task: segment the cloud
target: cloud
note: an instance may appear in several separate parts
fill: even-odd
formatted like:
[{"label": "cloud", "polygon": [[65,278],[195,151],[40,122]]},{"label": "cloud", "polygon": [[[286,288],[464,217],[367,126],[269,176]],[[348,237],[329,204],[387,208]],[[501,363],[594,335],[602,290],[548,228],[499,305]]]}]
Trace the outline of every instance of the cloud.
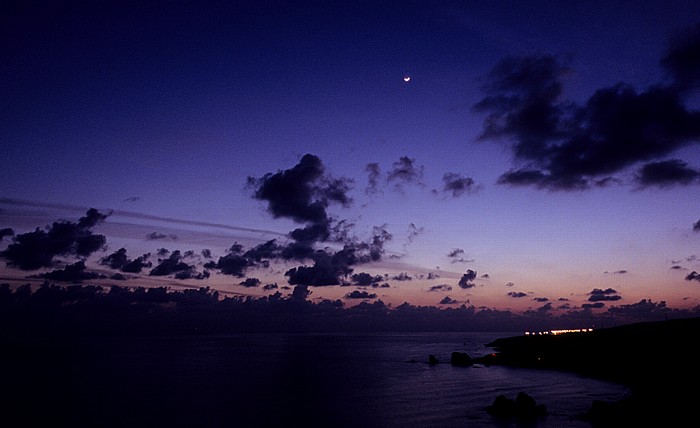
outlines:
[{"label": "cloud", "polygon": [[456,248],[452,250],[447,254],[448,259],[449,257],[450,259],[450,263],[470,263],[474,261],[473,259],[466,259],[465,256],[465,252],[462,248]]},{"label": "cloud", "polygon": [[345,295],[345,298],[350,299],[373,299],[377,297],[377,295],[373,293],[369,293],[365,291],[355,290]]},{"label": "cloud", "polygon": [[527,293],[521,292],[509,292],[506,294],[510,297],[515,298],[522,298],[527,296]]},{"label": "cloud", "polygon": [[36,276],[54,281],[69,282],[80,282],[84,280],[91,280],[104,277],[94,272],[86,271],[85,260],[80,260],[72,264],[68,265],[62,269],[54,270],[50,272],[38,275]]},{"label": "cloud", "polygon": [[668,86],[655,85],[641,92],[623,83],[597,90],[582,106],[561,100],[563,76],[570,72],[570,68],[551,55],[512,57],[501,60],[491,71],[484,89],[488,95],[474,105],[474,110],[486,113],[481,140],[505,140],[511,144],[514,156],[520,167],[504,172],[497,183],[515,186],[530,186],[551,190],[584,190],[596,185],[605,185],[616,179],[612,176],[637,163],[646,163],[637,178],[642,186],[657,185],[689,184],[695,180],[698,172],[678,160],[656,162],[681,148],[698,142],[700,137],[700,112],[687,109],[683,102],[684,90],[698,83],[698,68],[694,57],[700,38],[697,28],[681,43],[673,45],[662,62],[673,74],[676,82]]},{"label": "cloud", "polygon": [[24,270],[32,270],[52,266],[54,257],[59,256],[74,256],[85,257],[105,247],[106,241],[105,236],[92,233],[90,229],[106,219],[107,215],[101,213],[92,207],[76,223],[65,221],[58,221],[42,230],[38,228],[34,231],[14,236],[13,241],[0,255],[6,259],[6,264]]},{"label": "cloud", "polygon": [[373,276],[365,272],[354,274],[350,277],[355,285],[364,286],[369,286],[380,282],[384,280],[384,277],[380,275]]},{"label": "cloud", "polygon": [[205,270],[201,273],[197,273],[195,265],[190,265],[182,261],[184,257],[179,250],[174,250],[167,258],[159,259],[159,264],[150,271],[149,276],[160,276],[175,275],[175,279],[204,279],[209,277],[209,272]]},{"label": "cloud", "polygon": [[413,242],[418,236],[424,232],[424,228],[422,227],[417,227],[414,223],[410,223],[408,227],[408,234],[407,239],[409,244],[413,243]]},{"label": "cloud", "polygon": [[423,186],[422,178],[423,179],[424,166],[415,166],[415,159],[405,156],[401,156],[398,161],[397,161],[392,164],[393,168],[387,174],[387,182],[391,182],[395,183],[395,189],[398,191],[403,191],[403,184]]},{"label": "cloud", "polygon": [[445,173],[442,178],[443,184],[442,192],[450,194],[454,197],[459,197],[465,194],[472,194],[478,191],[479,187],[472,178],[463,176],[457,173]]},{"label": "cloud", "polygon": [[699,281],[700,283],[700,275],[698,272],[694,271],[690,272],[685,278],[685,280],[690,281],[694,281],[692,280]]},{"label": "cloud", "polygon": [[640,170],[637,176],[637,180],[641,187],[668,187],[676,185],[687,185],[692,184],[700,179],[700,171],[688,167],[686,163],[680,160],[674,159],[669,160],[645,164]]},{"label": "cloud", "polygon": [[267,284],[262,287],[264,291],[265,290],[270,290],[277,289],[279,288],[277,284],[278,283],[271,283]]},{"label": "cloud", "polygon": [[476,271],[475,271],[468,269],[466,273],[463,274],[458,283],[458,287],[465,289],[471,288],[476,286],[475,285],[473,281],[475,280],[477,275]]},{"label": "cloud", "polygon": [[122,272],[135,273],[139,273],[142,269],[151,267],[152,263],[147,259],[150,257],[150,253],[145,254],[136,258],[137,259],[132,260],[127,257],[127,251],[124,247],[120,249],[102,259],[100,263],[113,269],[121,270]]},{"label": "cloud", "polygon": [[381,172],[380,167],[378,163],[368,163],[365,168],[365,172],[367,172],[368,176],[368,183],[365,192],[368,195],[373,195],[382,191],[379,188],[379,181],[381,177]]},{"label": "cloud", "polygon": [[245,287],[257,287],[260,285],[261,281],[257,278],[246,278],[245,280],[239,283],[239,285],[241,285]]},{"label": "cloud", "polygon": [[245,276],[246,270],[253,265],[250,259],[242,254],[243,246],[235,242],[228,250],[226,255],[220,257],[216,263],[212,261],[205,264],[204,267],[210,269],[219,269],[223,274],[241,277]]},{"label": "cloud", "polygon": [[307,224],[307,226],[291,232],[290,236],[298,242],[310,243],[327,240],[330,235],[331,220],[328,215],[327,210],[331,203],[338,203],[344,206],[351,204],[351,199],[348,195],[352,184],[351,180],[344,178],[336,179],[326,174],[324,167],[319,157],[307,153],[301,159],[298,164],[289,169],[267,174],[260,178],[248,177],[248,185],[254,189],[254,198],[268,202],[267,210],[275,218],[288,218],[298,223]]},{"label": "cloud", "polygon": [[[629,272],[626,270],[618,270],[616,271],[615,271],[611,274],[617,275],[621,275],[626,274]],[[606,271],[605,270],[604,274],[610,274],[610,272]]]},{"label": "cloud", "polygon": [[611,288],[608,288],[604,290],[596,288],[589,293],[588,301],[592,302],[611,301],[616,301],[621,299],[622,297],[617,294],[617,291]]},{"label": "cloud", "polygon": [[14,232],[13,229],[9,228],[2,228],[4,229],[0,229],[0,242],[2,241],[4,237],[9,236],[14,236]]},{"label": "cloud", "polygon": [[693,224],[693,232],[700,232],[700,220],[699,220]]},{"label": "cloud", "polygon": [[696,88],[700,85],[700,24],[697,24],[682,31],[670,40],[669,46],[666,53],[660,63],[670,72],[675,84],[681,92]]},{"label": "cloud", "polygon": [[176,235],[172,234],[168,235],[157,232],[152,232],[146,235],[146,240],[162,240],[166,239],[177,240],[178,238]]},{"label": "cloud", "polygon": [[598,302],[594,303],[590,303],[582,304],[582,308],[585,309],[599,309],[604,307],[605,305],[605,303],[601,302]]},{"label": "cloud", "polygon": [[504,285],[507,287],[513,287],[516,285],[512,282],[508,282]]},{"label": "cloud", "polygon": [[405,272],[401,272],[401,273],[392,277],[393,280],[402,281],[411,281],[413,278]]},{"label": "cloud", "polygon": [[452,305],[457,304],[460,302],[448,296],[446,296],[438,302],[438,304],[443,305]]},{"label": "cloud", "polygon": [[429,287],[428,291],[430,292],[441,291],[451,291],[453,287],[447,284],[439,284],[441,285],[436,285]]}]

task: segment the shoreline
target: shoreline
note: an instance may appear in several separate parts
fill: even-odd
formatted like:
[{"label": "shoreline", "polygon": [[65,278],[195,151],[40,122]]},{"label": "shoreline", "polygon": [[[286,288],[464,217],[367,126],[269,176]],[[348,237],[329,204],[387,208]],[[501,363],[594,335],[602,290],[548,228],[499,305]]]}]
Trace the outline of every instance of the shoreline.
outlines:
[{"label": "shoreline", "polygon": [[[621,384],[630,388],[631,396],[617,402],[593,402],[587,415],[589,420],[597,426],[632,422],[647,423],[651,421],[667,423],[672,420],[682,421],[696,414],[695,395],[688,392],[700,379],[695,367],[698,361],[695,340],[700,337],[700,317],[653,322],[639,323],[584,332],[555,335],[535,335],[500,338],[486,345],[494,349],[494,353],[474,359],[479,363],[486,365],[495,365],[571,372],[588,377]],[[658,350],[674,350],[667,353]]]}]

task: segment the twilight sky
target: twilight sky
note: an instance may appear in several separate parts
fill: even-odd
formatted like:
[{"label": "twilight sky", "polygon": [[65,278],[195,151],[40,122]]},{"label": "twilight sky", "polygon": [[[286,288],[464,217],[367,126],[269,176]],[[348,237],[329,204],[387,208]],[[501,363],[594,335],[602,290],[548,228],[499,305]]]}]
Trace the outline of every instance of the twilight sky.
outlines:
[{"label": "twilight sky", "polygon": [[9,2],[1,6],[0,137],[4,157],[0,174],[0,229],[6,230],[0,244],[3,281],[41,283],[43,274],[56,281],[95,272],[91,283],[127,285],[208,286],[228,293],[260,296],[277,292],[343,300],[347,306],[363,300],[447,307],[461,304],[515,311],[542,309],[555,314],[588,307],[600,311],[649,299],[677,308],[695,308],[700,300],[700,176],[700,2],[682,1],[348,2],[180,2],[166,7],[157,2]]}]

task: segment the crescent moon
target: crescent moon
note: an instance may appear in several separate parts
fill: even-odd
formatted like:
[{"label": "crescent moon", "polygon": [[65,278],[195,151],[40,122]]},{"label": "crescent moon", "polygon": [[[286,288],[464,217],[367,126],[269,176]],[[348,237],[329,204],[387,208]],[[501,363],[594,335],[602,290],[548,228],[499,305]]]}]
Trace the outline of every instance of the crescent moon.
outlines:
[{"label": "crescent moon", "polygon": [[411,79],[411,77],[407,75],[406,74],[403,78],[404,82],[409,82]]}]

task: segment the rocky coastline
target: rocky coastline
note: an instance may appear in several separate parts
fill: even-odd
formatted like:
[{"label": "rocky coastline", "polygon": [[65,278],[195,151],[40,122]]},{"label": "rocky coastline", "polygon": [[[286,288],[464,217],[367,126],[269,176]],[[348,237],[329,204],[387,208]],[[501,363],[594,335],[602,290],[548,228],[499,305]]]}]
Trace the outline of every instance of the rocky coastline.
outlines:
[{"label": "rocky coastline", "polygon": [[585,417],[596,426],[626,426],[630,424],[649,426],[697,419],[697,386],[700,379],[698,342],[700,338],[700,318],[689,318],[627,325],[584,332],[555,335],[525,335],[499,339],[487,345],[494,349],[494,353],[473,359],[475,363],[573,372],[588,377],[620,383],[630,388],[630,396],[618,402],[594,402]]}]

